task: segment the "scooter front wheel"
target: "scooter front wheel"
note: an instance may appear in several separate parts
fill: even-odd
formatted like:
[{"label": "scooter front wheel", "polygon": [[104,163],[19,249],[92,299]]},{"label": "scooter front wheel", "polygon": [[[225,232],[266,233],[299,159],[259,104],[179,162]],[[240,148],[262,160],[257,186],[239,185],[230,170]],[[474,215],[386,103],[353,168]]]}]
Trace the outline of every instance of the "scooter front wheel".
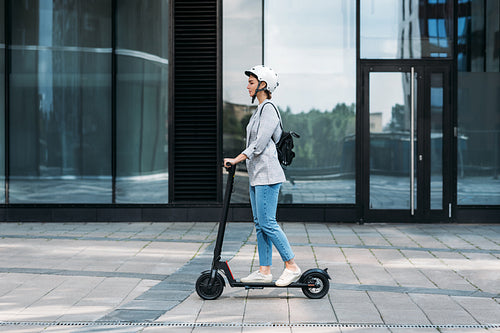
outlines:
[{"label": "scooter front wheel", "polygon": [[198,295],[202,298],[206,300],[213,300],[218,298],[222,294],[224,287],[224,279],[218,272],[212,282],[212,286],[209,286],[211,275],[211,271],[207,271],[202,273],[196,282],[196,291]]},{"label": "scooter front wheel", "polygon": [[310,287],[302,287],[302,291],[308,298],[315,299],[319,299],[323,297],[328,293],[329,289],[329,281],[328,277],[324,274],[319,272],[312,272],[306,274],[303,278],[304,282],[311,285]]}]

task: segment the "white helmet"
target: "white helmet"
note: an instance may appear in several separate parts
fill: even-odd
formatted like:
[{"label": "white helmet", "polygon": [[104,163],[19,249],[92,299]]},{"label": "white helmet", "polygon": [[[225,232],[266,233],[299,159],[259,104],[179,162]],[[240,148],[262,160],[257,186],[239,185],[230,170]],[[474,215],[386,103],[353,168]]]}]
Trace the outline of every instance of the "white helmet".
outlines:
[{"label": "white helmet", "polygon": [[253,67],[249,70],[245,71],[245,73],[248,77],[252,74],[257,78],[259,82],[266,82],[266,88],[261,90],[268,90],[272,94],[279,84],[277,73],[270,68],[262,65],[258,65]]}]

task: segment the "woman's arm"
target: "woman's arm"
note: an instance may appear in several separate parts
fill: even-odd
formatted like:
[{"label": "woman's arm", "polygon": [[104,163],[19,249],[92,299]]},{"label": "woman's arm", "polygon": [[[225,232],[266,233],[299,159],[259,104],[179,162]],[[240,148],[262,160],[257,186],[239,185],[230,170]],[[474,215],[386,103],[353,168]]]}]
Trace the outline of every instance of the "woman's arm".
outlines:
[{"label": "woman's arm", "polygon": [[224,165],[226,165],[226,163],[231,163],[229,164],[235,165],[247,159],[248,157],[244,154],[239,154],[237,157],[233,158],[224,158]]}]

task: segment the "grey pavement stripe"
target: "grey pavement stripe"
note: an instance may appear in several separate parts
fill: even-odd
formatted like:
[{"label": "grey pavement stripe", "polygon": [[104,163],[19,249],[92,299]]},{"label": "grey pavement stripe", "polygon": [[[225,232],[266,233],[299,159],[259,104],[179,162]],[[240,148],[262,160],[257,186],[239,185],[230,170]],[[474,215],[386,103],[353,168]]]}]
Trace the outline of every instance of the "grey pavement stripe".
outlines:
[{"label": "grey pavement stripe", "polygon": [[131,237],[127,238],[111,237],[97,237],[75,236],[66,236],[44,235],[0,235],[0,239],[5,239],[9,238],[18,239],[47,239],[66,240],[107,241],[122,241],[155,242],[168,242],[191,243],[210,243],[214,241],[212,239],[208,240],[186,239],[175,239],[153,238],[135,238]]},{"label": "grey pavement stripe", "polygon": [[[466,253],[500,254],[500,250],[490,249],[468,249],[446,248],[435,248],[413,247],[387,246],[380,245],[342,244],[316,243],[309,243],[291,242],[291,246],[310,246],[321,247],[344,248],[378,249],[388,249],[408,251],[441,252]],[[70,240],[81,240],[104,241],[124,241],[153,242],[168,242],[191,243],[210,243],[214,241],[214,239],[205,240],[187,239],[174,239],[152,238],[131,238],[96,237],[74,236],[36,235],[0,235],[0,239],[8,238],[21,239],[47,239]],[[250,241],[246,244],[255,245],[258,243],[254,241]]]},{"label": "grey pavement stripe", "polygon": [[[492,253],[496,254],[500,254],[500,250],[488,249],[467,249],[445,248],[435,248],[413,247],[390,246],[372,245],[361,245],[339,244],[317,243],[302,243],[292,242],[291,245],[294,246],[309,246],[320,247],[343,248],[368,249],[387,249],[392,250],[413,251],[436,252],[444,252],[467,253],[481,253],[488,254]],[[246,244],[256,245],[257,243],[253,241]]]},{"label": "grey pavement stripe", "polygon": [[266,327],[289,327],[293,328],[306,327],[352,328],[421,328],[450,329],[463,328],[468,329],[479,328],[483,329],[500,328],[500,323],[482,324],[415,324],[395,323],[391,324],[381,323],[353,323],[330,322],[290,323],[282,323],[264,322],[260,323],[222,322],[162,322],[140,321],[0,321],[0,326],[43,326],[47,327],[52,326],[76,326],[80,327],[87,326],[100,326],[104,327],[113,326],[155,327],[184,327],[191,328],[214,327],[230,327],[243,328]]},{"label": "grey pavement stripe", "polygon": [[444,289],[425,288],[417,287],[400,287],[394,286],[372,285],[341,284],[339,283],[330,283],[330,289],[341,290],[366,291],[379,292],[407,293],[412,294],[433,294],[437,295],[458,296],[474,297],[489,298],[500,298],[500,294],[488,293],[487,292],[462,290]]},{"label": "grey pavement stripe", "polygon": [[10,267],[11,268],[4,267],[0,267],[0,273],[34,274],[52,275],[67,276],[76,276],[99,277],[104,277],[109,278],[113,277],[124,278],[129,278],[151,280],[159,280],[161,281],[166,279],[169,275],[143,273],[123,272],[94,271],[73,270],[53,269],[22,268]]},{"label": "grey pavement stripe", "polygon": [[[195,288],[195,283],[201,272],[210,269],[215,241],[205,249],[203,253],[197,256],[168,277],[151,288],[130,302],[114,310],[100,319],[104,321],[123,321],[130,322],[151,321],[155,320],[165,313],[179,304],[192,294]],[[223,253],[225,255],[229,254],[234,256],[249,237],[253,230],[253,224],[229,224],[227,227],[224,240]],[[151,308],[151,304],[155,304],[155,308]]]}]

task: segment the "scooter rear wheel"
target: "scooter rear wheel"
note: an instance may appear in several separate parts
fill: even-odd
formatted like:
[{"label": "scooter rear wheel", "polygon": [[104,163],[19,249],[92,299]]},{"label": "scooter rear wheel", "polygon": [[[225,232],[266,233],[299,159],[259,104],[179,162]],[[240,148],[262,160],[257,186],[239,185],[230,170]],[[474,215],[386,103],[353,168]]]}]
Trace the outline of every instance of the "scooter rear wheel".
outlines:
[{"label": "scooter rear wheel", "polygon": [[329,280],[326,275],[319,272],[312,272],[303,277],[303,282],[316,285],[313,287],[302,287],[302,291],[308,298],[315,299],[319,299],[323,297],[328,293],[329,289]]},{"label": "scooter rear wheel", "polygon": [[211,287],[209,285],[211,274],[210,270],[202,273],[196,282],[196,291],[198,295],[202,298],[206,300],[213,300],[218,298],[222,294],[224,287],[224,280],[222,276],[218,273],[216,274],[215,278]]}]

